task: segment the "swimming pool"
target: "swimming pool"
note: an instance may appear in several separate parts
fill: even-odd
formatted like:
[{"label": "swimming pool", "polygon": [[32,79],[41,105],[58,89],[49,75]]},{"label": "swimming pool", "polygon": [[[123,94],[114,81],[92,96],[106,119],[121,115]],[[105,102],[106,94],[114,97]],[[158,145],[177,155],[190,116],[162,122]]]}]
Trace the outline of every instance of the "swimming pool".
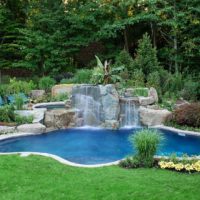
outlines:
[{"label": "swimming pool", "polygon": [[[36,152],[47,153],[51,154],[56,155],[66,160],[76,163],[88,165],[96,164],[100,164],[112,162],[122,159],[125,157],[134,153],[134,149],[132,148],[131,144],[128,139],[130,135],[135,133],[138,129],[124,129],[116,130],[94,129],[78,129],[73,129],[59,130],[39,135],[26,136],[2,140],[0,142],[0,153],[11,152]],[[161,130],[159,131],[164,135],[165,139],[156,155],[164,155],[166,156],[175,153],[180,156],[184,154],[193,155],[200,155],[200,137],[197,136],[178,134],[171,131]]]}]

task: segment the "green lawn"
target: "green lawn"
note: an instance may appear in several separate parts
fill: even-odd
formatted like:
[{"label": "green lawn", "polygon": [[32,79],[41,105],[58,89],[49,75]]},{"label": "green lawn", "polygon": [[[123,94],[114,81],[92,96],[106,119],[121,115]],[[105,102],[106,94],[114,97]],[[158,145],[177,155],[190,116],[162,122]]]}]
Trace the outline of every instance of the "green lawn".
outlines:
[{"label": "green lawn", "polygon": [[15,156],[0,156],[0,200],[53,200],[125,200],[185,200],[196,200],[200,199],[200,174],[183,174],[164,170],[154,169],[140,169],[128,170],[120,168],[117,166],[97,168],[92,169],[71,167],[63,165],[51,159],[38,156],[23,157]]}]

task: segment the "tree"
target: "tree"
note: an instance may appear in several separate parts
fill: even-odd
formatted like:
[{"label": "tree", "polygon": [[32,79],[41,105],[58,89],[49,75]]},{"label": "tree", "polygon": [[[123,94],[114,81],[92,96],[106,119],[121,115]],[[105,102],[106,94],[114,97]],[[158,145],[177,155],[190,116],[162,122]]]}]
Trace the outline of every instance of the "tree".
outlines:
[{"label": "tree", "polygon": [[147,33],[143,35],[143,38],[139,40],[139,44],[134,62],[134,65],[133,65],[135,69],[142,69],[142,70],[146,77],[149,73],[156,71],[159,71],[161,68],[158,61],[157,56],[157,52],[156,48],[152,46],[150,38],[148,34]]}]

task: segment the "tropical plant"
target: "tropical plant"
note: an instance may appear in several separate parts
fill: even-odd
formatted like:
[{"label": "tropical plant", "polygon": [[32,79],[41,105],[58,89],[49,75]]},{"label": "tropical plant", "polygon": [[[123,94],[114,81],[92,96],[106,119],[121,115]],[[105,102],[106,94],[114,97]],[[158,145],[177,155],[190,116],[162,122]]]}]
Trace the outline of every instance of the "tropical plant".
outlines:
[{"label": "tropical plant", "polygon": [[107,84],[120,82],[122,80],[120,76],[120,72],[125,68],[123,66],[117,67],[111,67],[109,63],[106,60],[104,66],[100,59],[96,56],[97,63],[97,67],[94,68],[92,75],[91,82],[95,84]]},{"label": "tropical plant", "polygon": [[17,110],[22,110],[23,108],[24,101],[22,97],[20,95],[16,94],[15,97],[14,105],[15,105]]}]

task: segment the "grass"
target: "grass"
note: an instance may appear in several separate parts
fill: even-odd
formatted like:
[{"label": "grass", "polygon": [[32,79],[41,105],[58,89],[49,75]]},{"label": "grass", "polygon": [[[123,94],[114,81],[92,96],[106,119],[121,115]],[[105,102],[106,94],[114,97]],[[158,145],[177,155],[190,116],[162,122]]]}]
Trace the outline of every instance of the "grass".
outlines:
[{"label": "grass", "polygon": [[84,168],[77,168],[63,165],[51,159],[38,156],[20,157],[11,155],[9,156],[0,156],[0,200],[38,200],[42,199],[55,200],[125,200],[129,199],[144,200],[181,200],[186,199],[195,200],[199,199],[200,178],[200,174],[185,174],[159,169],[140,169],[128,170],[120,168],[116,166],[97,168],[90,169]]}]

